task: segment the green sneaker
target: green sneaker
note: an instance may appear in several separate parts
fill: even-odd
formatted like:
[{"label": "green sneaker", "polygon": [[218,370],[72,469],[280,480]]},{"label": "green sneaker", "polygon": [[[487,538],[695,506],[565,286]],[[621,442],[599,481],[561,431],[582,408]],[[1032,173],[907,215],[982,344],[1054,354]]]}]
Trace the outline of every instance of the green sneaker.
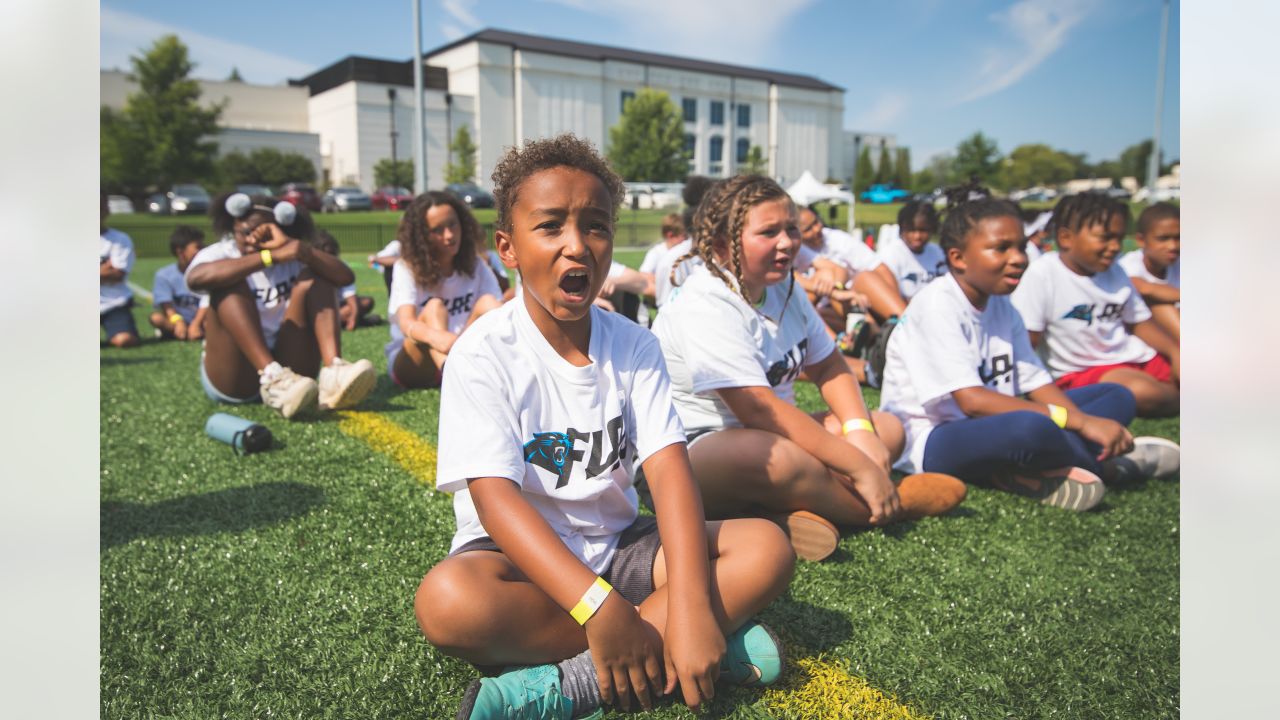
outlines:
[{"label": "green sneaker", "polygon": [[[559,669],[553,663],[509,669],[497,677],[480,679],[472,683],[465,692],[457,715],[457,720],[570,720],[573,716],[573,702],[562,694]],[[599,709],[588,718],[603,717]]]},{"label": "green sneaker", "polygon": [[782,644],[772,630],[753,619],[726,638],[726,653],[721,662],[721,679],[743,687],[767,686],[777,681],[785,668],[785,658]]}]

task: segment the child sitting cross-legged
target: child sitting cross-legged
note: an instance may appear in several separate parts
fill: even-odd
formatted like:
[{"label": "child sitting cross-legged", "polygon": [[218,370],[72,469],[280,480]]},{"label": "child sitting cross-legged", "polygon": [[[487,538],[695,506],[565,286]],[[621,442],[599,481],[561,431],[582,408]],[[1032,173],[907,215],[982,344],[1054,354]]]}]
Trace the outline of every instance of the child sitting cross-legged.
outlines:
[{"label": "child sitting cross-legged", "polygon": [[1180,210],[1178,206],[1162,202],[1147,207],[1139,216],[1134,239],[1140,248],[1121,256],[1119,263],[1151,310],[1154,320],[1176,340],[1180,340]]},{"label": "child sitting cross-legged", "polygon": [[184,273],[191,262],[203,247],[204,233],[197,228],[187,225],[178,225],[172,232],[169,239],[170,250],[177,261],[157,269],[153,283],[153,305],[155,309],[148,318],[160,338],[187,340],[198,340],[204,337],[203,327],[208,305],[207,297],[190,291],[184,279]]},{"label": "child sitting cross-legged", "polygon": [[[648,330],[592,305],[610,267],[616,213],[624,191],[621,181],[588,143],[566,134],[508,151],[493,172],[497,210],[496,246],[505,266],[519,269],[524,280],[517,298],[479,319],[454,345],[441,388],[438,487],[453,494],[458,529],[450,555],[424,577],[415,600],[417,619],[428,640],[442,652],[480,665],[508,667],[500,676],[478,679],[465,692],[457,718],[597,718],[602,705],[647,709],[678,686],[684,701],[694,708],[714,696],[716,679],[743,685],[772,684],[782,671],[781,648],[770,630],[750,619],[786,589],[795,561],[783,533],[765,520],[705,522],[659,345]],[[656,507],[656,517],[639,517],[632,475],[633,461],[645,468]]]}]

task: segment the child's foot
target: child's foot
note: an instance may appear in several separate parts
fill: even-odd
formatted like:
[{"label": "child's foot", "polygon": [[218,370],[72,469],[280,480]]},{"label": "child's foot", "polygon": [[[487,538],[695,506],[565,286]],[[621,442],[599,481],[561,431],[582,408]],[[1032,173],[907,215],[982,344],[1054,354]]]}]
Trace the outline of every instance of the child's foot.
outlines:
[{"label": "child's foot", "polygon": [[354,363],[350,363],[340,358],[335,358],[330,366],[322,368],[319,374],[319,404],[321,409],[342,409],[352,407],[364,399],[373,388],[376,382],[376,374],[370,361],[366,359],[360,359]]},{"label": "child's foot", "polygon": [[[496,677],[479,679],[472,683],[465,692],[457,715],[457,720],[570,720],[573,716],[574,702],[562,694],[559,669],[554,663],[510,669]],[[599,717],[603,714],[598,710],[590,717]]]},{"label": "child's foot", "polygon": [[286,367],[281,366],[278,362],[273,362],[260,372],[260,394],[263,402],[266,406],[276,409],[287,420],[300,413],[309,412],[315,408],[318,394],[318,387],[315,380],[298,374]]},{"label": "child's foot", "polygon": [[726,638],[726,653],[720,664],[721,679],[739,686],[750,687],[771,685],[780,677],[785,668],[785,653],[781,642],[768,626],[753,620],[749,621]]},{"label": "child's foot", "polygon": [[940,473],[919,473],[905,476],[897,486],[902,509],[902,520],[915,520],[928,516],[935,516],[947,513],[960,504],[966,498],[967,490],[964,482],[952,476]]},{"label": "child's foot", "polygon": [[1105,487],[1098,476],[1087,470],[1077,467],[1068,467],[1027,474],[1009,473],[998,475],[992,479],[992,485],[998,489],[1039,500],[1043,504],[1074,511],[1087,511],[1101,502],[1105,493]]},{"label": "child's foot", "polygon": [[1180,471],[1180,445],[1164,438],[1145,436],[1134,439],[1134,449],[1128,453],[1104,462],[1109,482],[1120,484],[1150,478],[1162,479]]},{"label": "child's foot", "polygon": [[812,561],[820,561],[832,554],[839,542],[839,532],[835,525],[814,513],[802,510],[786,513],[770,514],[765,517],[781,527],[786,533],[797,556],[802,559]]}]

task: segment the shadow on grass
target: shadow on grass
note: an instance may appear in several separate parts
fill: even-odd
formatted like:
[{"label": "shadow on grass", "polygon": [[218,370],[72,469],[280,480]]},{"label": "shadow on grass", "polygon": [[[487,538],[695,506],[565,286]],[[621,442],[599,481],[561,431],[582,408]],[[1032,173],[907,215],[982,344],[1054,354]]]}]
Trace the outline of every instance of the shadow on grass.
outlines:
[{"label": "shadow on grass", "polygon": [[293,482],[270,482],[251,486],[234,488],[180,497],[151,504],[107,501],[100,505],[100,549],[104,550],[144,537],[177,537],[241,531],[273,524],[304,515],[325,502],[324,491],[310,485]]}]

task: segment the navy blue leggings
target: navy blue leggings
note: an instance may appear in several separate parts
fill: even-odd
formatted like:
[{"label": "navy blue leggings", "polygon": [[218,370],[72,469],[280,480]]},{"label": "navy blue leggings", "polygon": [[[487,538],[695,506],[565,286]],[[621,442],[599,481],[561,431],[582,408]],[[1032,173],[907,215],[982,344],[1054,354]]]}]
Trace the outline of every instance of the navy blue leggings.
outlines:
[{"label": "navy blue leggings", "polygon": [[[1048,416],[1031,411],[1018,411],[996,415],[948,422],[933,429],[927,439],[923,459],[923,471],[949,474],[971,482],[984,482],[994,471],[1015,468],[1042,470],[1070,466],[1081,467],[1101,476],[1101,464],[1095,459],[1102,449],[1097,444],[1084,440],[1077,432],[1060,429]],[[1116,383],[1100,383],[1065,391],[1069,399],[1085,413],[1111,419],[1127,426],[1136,415],[1136,401],[1131,391]]]}]

